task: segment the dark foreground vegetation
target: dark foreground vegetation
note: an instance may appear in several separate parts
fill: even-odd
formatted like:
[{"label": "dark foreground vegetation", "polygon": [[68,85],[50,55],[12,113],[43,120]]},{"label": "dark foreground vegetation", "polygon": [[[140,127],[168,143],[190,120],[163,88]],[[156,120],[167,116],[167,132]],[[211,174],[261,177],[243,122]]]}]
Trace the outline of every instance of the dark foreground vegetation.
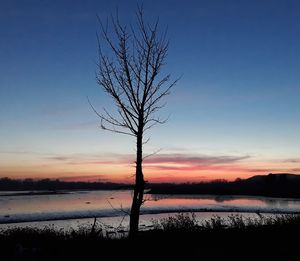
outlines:
[{"label": "dark foreground vegetation", "polygon": [[183,214],[154,222],[154,230],[140,232],[135,239],[130,239],[125,236],[113,237],[105,235],[101,227],[95,226],[74,231],[65,232],[47,228],[41,230],[27,228],[2,231],[0,235],[1,260],[300,260],[299,242],[300,222],[300,216],[294,215],[284,215],[268,217],[259,216],[255,219],[248,219],[238,215],[233,215],[225,220],[217,216],[208,221],[200,223],[196,221],[193,215]]}]

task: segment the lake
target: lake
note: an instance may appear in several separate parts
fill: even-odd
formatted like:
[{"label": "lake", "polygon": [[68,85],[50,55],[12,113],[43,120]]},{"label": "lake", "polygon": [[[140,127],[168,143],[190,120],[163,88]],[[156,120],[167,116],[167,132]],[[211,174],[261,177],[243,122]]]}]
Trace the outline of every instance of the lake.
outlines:
[{"label": "lake", "polygon": [[[27,192],[0,192],[0,228],[7,228],[13,226],[42,226],[52,224],[57,227],[66,229],[92,223],[94,217],[98,217],[102,222],[111,227],[118,225],[123,221],[123,225],[128,223],[128,217],[123,218],[130,209],[132,194],[129,190],[111,190],[109,191],[75,191],[57,194],[28,195]],[[189,195],[157,195],[145,194],[146,201],[141,210],[141,226],[148,227],[152,219],[158,219],[177,212],[195,212],[198,219],[203,219],[208,218],[217,213],[222,216],[228,216],[229,213],[240,213],[250,216],[256,213],[300,213],[300,199],[268,198],[264,197],[240,196]]]}]

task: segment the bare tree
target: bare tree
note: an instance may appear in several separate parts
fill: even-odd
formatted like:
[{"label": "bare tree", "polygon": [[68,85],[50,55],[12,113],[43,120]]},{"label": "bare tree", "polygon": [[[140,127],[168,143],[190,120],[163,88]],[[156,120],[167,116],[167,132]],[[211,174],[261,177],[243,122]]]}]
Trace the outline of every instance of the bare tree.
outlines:
[{"label": "bare tree", "polygon": [[[177,80],[170,82],[170,74],[161,75],[161,70],[166,60],[169,42],[166,38],[166,30],[162,33],[158,33],[158,20],[152,25],[145,23],[142,9],[139,7],[136,13],[137,22],[135,27],[131,26],[122,25],[117,15],[109,20],[105,26],[99,18],[101,33],[101,40],[98,36],[99,58],[97,74],[97,82],[102,88],[112,99],[117,108],[115,113],[109,112],[105,109],[100,113],[91,105],[94,110],[101,119],[101,125],[102,129],[113,132],[133,136],[136,140],[136,166],[134,190],[130,215],[130,227],[129,236],[134,236],[138,231],[140,208],[143,203],[145,182],[143,172],[143,146],[145,142],[143,139],[146,131],[150,130],[154,125],[166,123],[166,119],[162,119],[155,113],[164,106],[163,98],[170,93],[170,89],[176,84]],[[109,52],[105,54],[103,52],[103,43],[108,47]],[[110,31],[109,24],[112,26]]]}]

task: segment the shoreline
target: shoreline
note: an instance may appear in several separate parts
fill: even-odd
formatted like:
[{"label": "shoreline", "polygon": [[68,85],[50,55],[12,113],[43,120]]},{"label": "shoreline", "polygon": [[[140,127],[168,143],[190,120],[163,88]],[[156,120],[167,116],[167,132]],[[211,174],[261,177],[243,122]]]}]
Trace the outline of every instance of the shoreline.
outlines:
[{"label": "shoreline", "polygon": [[[39,214],[39,216],[33,216],[37,214],[20,214],[16,217],[6,216],[0,218],[0,224],[3,225],[36,222],[60,221],[75,220],[85,219],[92,218],[109,218],[120,217],[124,216],[124,211],[128,211],[126,209],[118,210],[110,210],[106,212],[104,210],[96,211],[92,211],[73,213],[66,213],[62,212],[58,213],[53,213]],[[141,210],[141,216],[146,215],[172,214],[181,213],[236,213],[271,214],[277,215],[286,214],[300,214],[300,210],[290,209],[291,210],[260,208],[239,207],[217,206],[212,207],[185,208],[153,209],[149,209]]]},{"label": "shoreline", "polygon": [[[150,195],[154,197],[156,196],[169,197],[195,196],[229,198],[233,197],[234,198],[246,198],[244,197],[253,198],[258,198],[256,197],[270,199],[296,200],[300,200],[299,196],[276,195],[276,194],[272,195],[244,193],[238,194],[231,194],[223,193],[225,194],[213,193],[195,193],[191,192],[191,193],[186,192],[182,193],[171,193],[168,191],[164,192],[162,191],[158,192],[149,190],[150,191],[145,191],[145,195]],[[131,191],[131,189],[125,189],[74,189],[52,190],[26,190],[18,191],[0,190],[0,197],[7,197],[11,196],[15,197],[24,196],[32,196],[55,195],[61,195],[78,193],[87,193],[97,191]]]}]

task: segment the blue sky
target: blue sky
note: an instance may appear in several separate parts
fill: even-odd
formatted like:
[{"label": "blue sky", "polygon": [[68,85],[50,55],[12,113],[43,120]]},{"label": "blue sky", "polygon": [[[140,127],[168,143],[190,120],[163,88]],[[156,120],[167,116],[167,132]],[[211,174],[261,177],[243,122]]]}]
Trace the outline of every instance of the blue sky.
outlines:
[{"label": "blue sky", "polygon": [[[55,171],[55,177],[76,176],[81,171],[66,170],[62,162],[52,162],[49,158],[62,157],[80,159],[108,158],[134,154],[134,141],[129,138],[101,131],[96,117],[89,107],[86,97],[90,98],[95,106],[100,109],[104,106],[113,108],[109,99],[96,84],[95,75],[97,56],[97,44],[96,33],[98,29],[97,14],[105,20],[118,7],[121,21],[125,23],[135,23],[134,13],[138,3],[143,3],[146,19],[152,23],[159,16],[162,29],[167,25],[170,45],[165,71],[175,78],[183,76],[167,100],[168,105],[161,114],[171,116],[168,124],[152,129],[150,142],[145,149],[147,154],[161,148],[161,155],[179,154],[184,158],[192,155],[200,158],[225,156],[246,157],[237,164],[254,169],[264,167],[263,171],[283,170],[295,172],[300,166],[296,159],[300,158],[299,124],[300,108],[298,103],[300,91],[300,5],[299,1],[136,1],[10,1],[2,0],[0,4],[0,105],[0,134],[1,140],[0,155],[0,176],[22,176],[45,177]],[[99,164],[87,170],[82,169],[83,175],[111,175]],[[232,175],[228,169],[228,177],[239,176],[243,177],[251,174],[242,170]],[[215,174],[217,178],[227,178],[227,173],[221,171]],[[199,170],[192,175],[206,176],[206,170]],[[294,164],[286,165],[291,158]],[[50,171],[43,172],[43,166]],[[168,173],[167,177],[172,178],[172,173]]]}]

